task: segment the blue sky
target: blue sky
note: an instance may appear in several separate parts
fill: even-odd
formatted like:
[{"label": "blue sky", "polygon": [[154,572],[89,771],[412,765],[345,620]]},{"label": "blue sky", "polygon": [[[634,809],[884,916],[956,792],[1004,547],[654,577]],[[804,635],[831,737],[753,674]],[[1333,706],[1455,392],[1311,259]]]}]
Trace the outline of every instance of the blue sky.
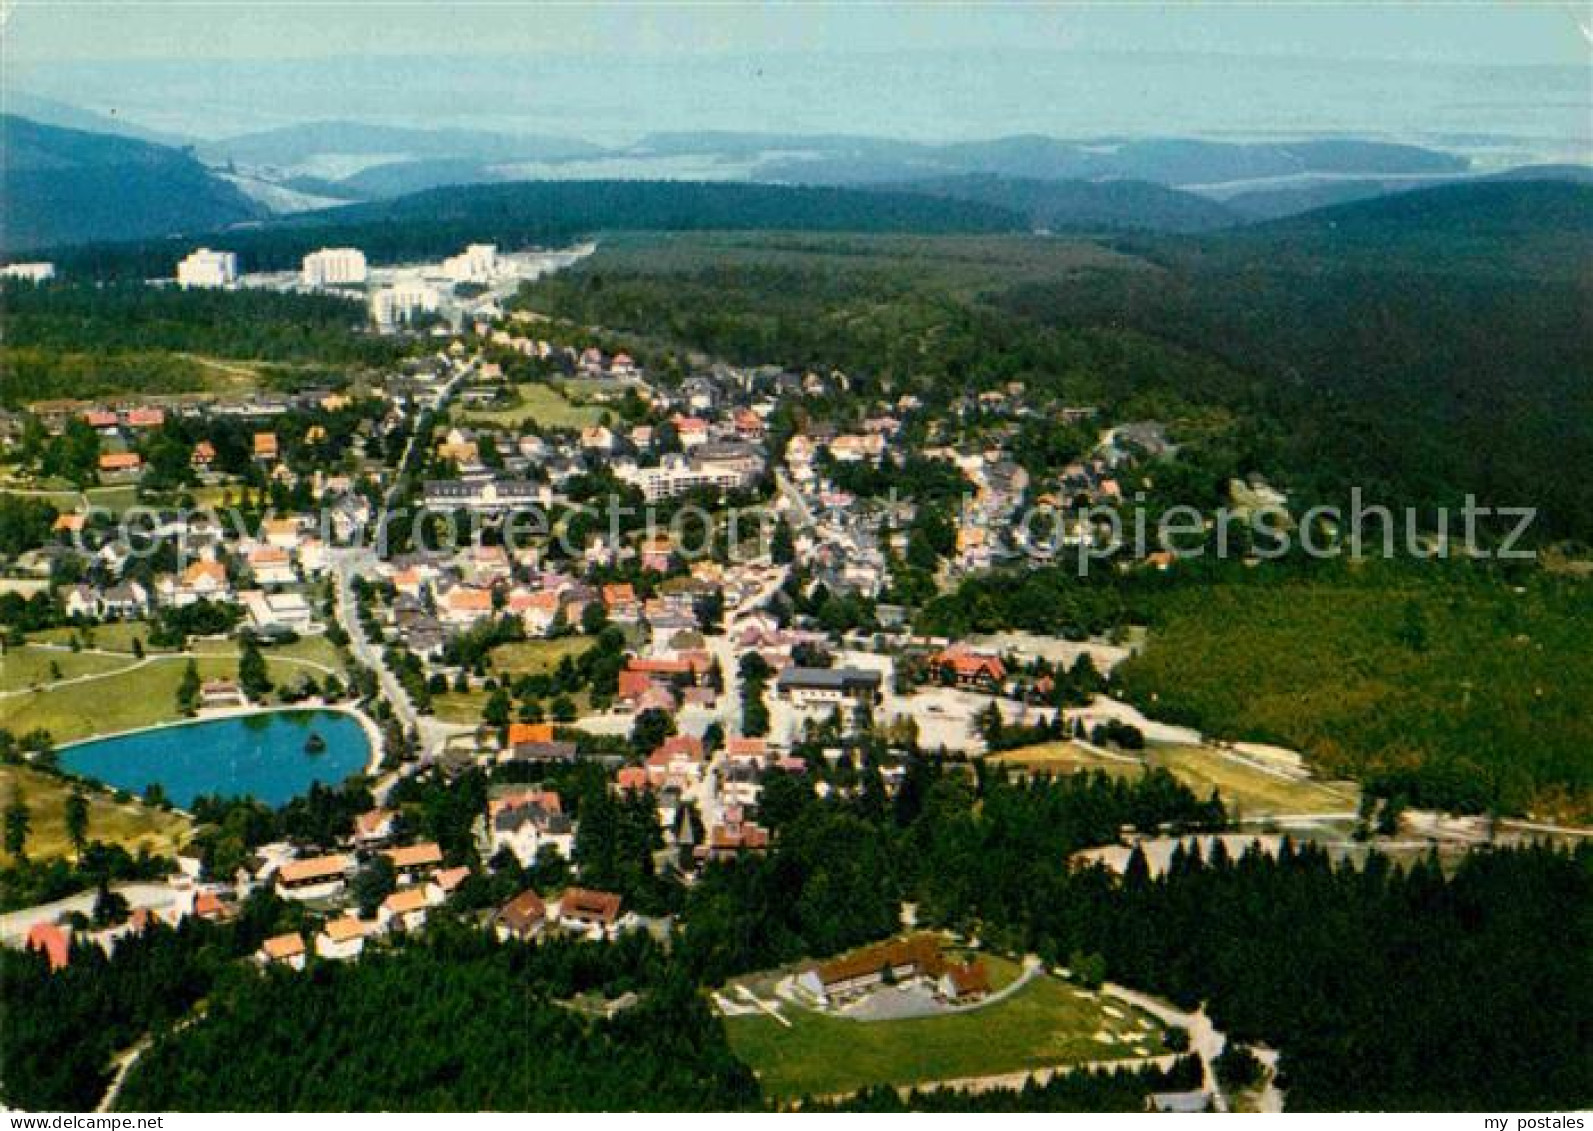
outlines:
[{"label": "blue sky", "polygon": [[79,60],[315,58],[348,54],[584,54],[605,58],[744,53],[1053,48],[1080,51],[1168,51],[1401,61],[1588,65],[1590,45],[1577,23],[1593,24],[1593,7],[1585,3],[1137,4],[725,4],[637,4],[492,2],[394,3],[389,0],[273,0],[267,2],[200,2],[14,0],[5,36],[5,61],[18,64]]},{"label": "blue sky", "polygon": [[179,136],[205,139],[332,117],[396,125],[467,126],[624,142],[650,132],[712,129],[791,133],[855,133],[936,141],[1041,133],[1059,137],[1172,136],[1275,138],[1348,134],[1462,147],[1488,161],[1585,160],[1593,146],[1593,45],[1580,24],[1593,24],[1593,5],[1471,2],[1095,4],[951,3],[652,4],[254,0],[235,2],[12,0],[4,36],[4,87],[59,100]]}]

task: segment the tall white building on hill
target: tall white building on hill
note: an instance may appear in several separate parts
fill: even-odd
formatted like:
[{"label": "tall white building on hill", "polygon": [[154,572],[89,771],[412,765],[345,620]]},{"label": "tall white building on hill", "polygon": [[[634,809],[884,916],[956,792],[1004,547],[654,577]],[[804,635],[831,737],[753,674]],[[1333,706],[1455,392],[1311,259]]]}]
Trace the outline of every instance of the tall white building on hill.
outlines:
[{"label": "tall white building on hill", "polygon": [[447,278],[455,282],[485,283],[494,279],[498,271],[497,248],[492,244],[471,244],[459,255],[443,260],[443,271]]},{"label": "tall white building on hill", "polygon": [[55,277],[55,265],[50,262],[20,262],[8,264],[0,268],[0,278],[24,280],[35,284],[49,281]]},{"label": "tall white building on hill", "polygon": [[315,287],[365,283],[368,276],[367,260],[363,252],[354,248],[325,248],[305,256],[302,263],[302,280],[305,285]]},{"label": "tall white building on hill", "polygon": [[185,287],[223,287],[231,284],[237,280],[237,258],[235,253],[226,251],[216,251],[206,248],[200,248],[178,263],[176,273],[178,285]]},{"label": "tall white building on hill", "polygon": [[440,304],[440,296],[435,288],[419,282],[402,282],[378,291],[371,298],[372,316],[377,323],[384,326],[391,326],[411,321],[419,314],[436,312]]}]

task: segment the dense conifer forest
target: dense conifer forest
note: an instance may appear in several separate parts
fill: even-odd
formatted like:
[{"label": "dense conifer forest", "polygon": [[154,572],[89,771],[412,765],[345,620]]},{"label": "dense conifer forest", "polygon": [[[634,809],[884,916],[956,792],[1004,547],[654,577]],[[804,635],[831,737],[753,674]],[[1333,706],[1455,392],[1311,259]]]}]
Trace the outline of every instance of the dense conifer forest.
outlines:
[{"label": "dense conifer forest", "polygon": [[[4,1045],[6,1102],[24,1107],[90,1108],[107,1083],[111,1056],[150,1030],[163,1032],[129,1076],[118,1103],[125,1108],[698,1108],[759,1106],[757,1084],[733,1058],[701,991],[731,974],[806,955],[820,956],[893,931],[901,898],[916,900],[922,921],[976,931],[990,945],[1062,963],[1097,954],[1109,978],[1207,1009],[1234,1038],[1276,1046],[1291,1109],[1577,1107],[1593,1094],[1586,1058],[1548,1052],[1586,1047],[1593,1000],[1589,919],[1593,851],[1478,851],[1448,874],[1432,861],[1401,871],[1377,856],[1358,869],[1309,848],[1287,847],[1276,857],[1178,854],[1166,875],[1153,880],[1137,856],[1124,877],[1067,866],[1075,848],[1110,840],[1122,823],[1192,828],[1221,823],[1222,811],[1160,775],[1132,787],[1100,777],[1025,782],[917,758],[892,799],[865,765],[852,800],[823,801],[774,781],[765,812],[778,834],[769,858],[713,866],[681,903],[681,925],[667,952],[643,934],[616,944],[501,944],[445,915],[417,939],[348,967],[326,962],[301,975],[260,971],[237,960],[303,912],[268,898],[252,900],[236,923],[153,930],[125,941],[110,959],[84,946],[66,970],[50,975],[40,955],[0,951],[0,981],[9,1009]],[[1060,1106],[1074,1099],[1071,1085],[991,1098],[989,1104]],[[1090,1106],[1130,1106],[1121,1082],[1085,1088]],[[604,1020],[588,1007],[629,993],[637,1002]]]}]

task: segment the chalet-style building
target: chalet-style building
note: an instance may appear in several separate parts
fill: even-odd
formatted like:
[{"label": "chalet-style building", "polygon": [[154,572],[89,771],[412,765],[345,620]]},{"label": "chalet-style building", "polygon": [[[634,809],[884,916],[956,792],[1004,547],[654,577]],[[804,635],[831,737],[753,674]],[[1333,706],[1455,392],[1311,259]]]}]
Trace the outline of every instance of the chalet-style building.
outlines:
[{"label": "chalet-style building", "polygon": [[493,926],[500,939],[514,938],[524,942],[539,936],[547,921],[547,907],[536,891],[528,889],[500,908],[493,918]]},{"label": "chalet-style building", "polygon": [[303,900],[329,897],[342,891],[354,866],[353,858],[342,853],[297,860],[283,865],[276,875],[276,887],[279,895],[288,899]]},{"label": "chalet-style building", "polygon": [[931,935],[916,935],[908,938],[875,945],[816,966],[800,976],[797,984],[814,997],[826,1002],[860,993],[882,983],[888,975],[897,982],[916,977],[938,978],[945,972],[946,966],[938,941]]},{"label": "chalet-style building", "polygon": [[1008,673],[1004,663],[998,655],[953,647],[938,652],[929,660],[929,669],[936,678],[963,688],[973,688],[990,691],[996,690],[1005,682]]},{"label": "chalet-style building", "polygon": [[572,887],[565,890],[558,903],[558,924],[565,929],[599,939],[613,937],[618,930],[622,903],[621,897],[616,894]]}]

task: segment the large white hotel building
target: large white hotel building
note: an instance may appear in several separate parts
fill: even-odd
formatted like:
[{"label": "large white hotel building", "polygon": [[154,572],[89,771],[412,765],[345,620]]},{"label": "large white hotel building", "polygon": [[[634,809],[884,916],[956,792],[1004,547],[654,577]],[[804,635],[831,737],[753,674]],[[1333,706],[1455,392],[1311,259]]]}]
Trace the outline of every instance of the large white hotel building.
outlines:
[{"label": "large white hotel building", "polygon": [[304,257],[302,264],[302,280],[305,286],[319,287],[323,286],[365,283],[368,277],[367,261],[363,252],[354,248],[324,248]]},{"label": "large white hotel building", "polygon": [[237,258],[235,252],[217,251],[201,247],[178,263],[176,271],[177,283],[183,287],[221,287],[230,285],[237,280]]}]

